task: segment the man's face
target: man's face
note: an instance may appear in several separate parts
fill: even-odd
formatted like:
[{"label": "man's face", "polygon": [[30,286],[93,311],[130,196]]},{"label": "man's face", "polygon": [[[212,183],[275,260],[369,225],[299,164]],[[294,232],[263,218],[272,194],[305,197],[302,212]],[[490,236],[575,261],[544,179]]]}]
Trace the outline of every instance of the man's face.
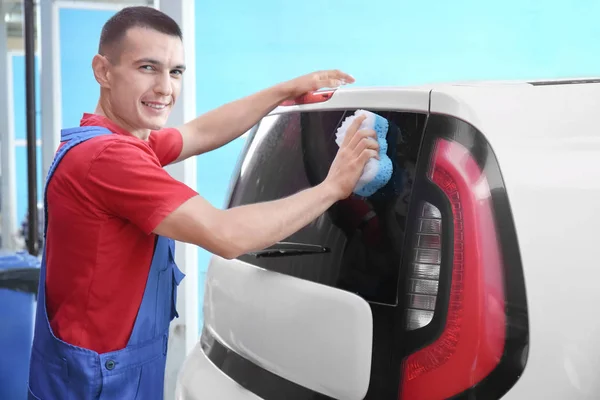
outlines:
[{"label": "man's face", "polygon": [[166,123],[171,110],[181,90],[182,76],[185,68],[183,46],[180,38],[144,28],[132,28],[127,33],[122,43],[118,45],[114,52],[118,59],[113,61],[108,68],[109,98],[111,113],[126,125],[129,130],[133,131],[147,129],[156,130],[162,128]]}]

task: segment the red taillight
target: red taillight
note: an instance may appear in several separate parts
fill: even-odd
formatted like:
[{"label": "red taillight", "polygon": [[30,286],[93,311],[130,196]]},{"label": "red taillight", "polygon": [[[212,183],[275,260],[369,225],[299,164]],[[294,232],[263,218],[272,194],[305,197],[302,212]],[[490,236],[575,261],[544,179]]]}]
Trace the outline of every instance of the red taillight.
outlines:
[{"label": "red taillight", "polygon": [[310,92],[299,97],[295,99],[283,101],[280,106],[288,106],[308,104],[319,103],[324,102],[328,100],[332,97],[335,92],[335,88],[334,90]]},{"label": "red taillight", "polygon": [[504,350],[506,322],[502,258],[497,234],[488,182],[480,167],[465,147],[456,142],[440,139],[436,145],[429,177],[446,195],[452,207],[453,241],[442,237],[442,246],[453,246],[453,257],[449,303],[447,311],[443,332],[437,340],[407,357],[404,364],[401,394],[402,399],[418,400],[422,399],[441,400],[463,392],[482,380],[499,364]]}]

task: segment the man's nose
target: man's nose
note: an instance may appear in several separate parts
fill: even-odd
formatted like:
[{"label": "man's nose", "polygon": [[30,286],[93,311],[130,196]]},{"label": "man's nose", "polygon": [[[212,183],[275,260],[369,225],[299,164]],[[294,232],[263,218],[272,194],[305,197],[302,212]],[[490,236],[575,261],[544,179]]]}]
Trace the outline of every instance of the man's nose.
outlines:
[{"label": "man's nose", "polygon": [[171,77],[169,73],[158,74],[156,81],[155,88],[155,93],[165,96],[170,96],[173,92],[172,82],[171,81]]}]

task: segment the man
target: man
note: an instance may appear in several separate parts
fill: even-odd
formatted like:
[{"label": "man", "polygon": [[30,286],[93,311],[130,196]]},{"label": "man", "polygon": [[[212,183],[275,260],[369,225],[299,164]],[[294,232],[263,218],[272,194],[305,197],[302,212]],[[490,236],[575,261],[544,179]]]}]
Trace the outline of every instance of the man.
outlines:
[{"label": "man", "polygon": [[215,208],[189,187],[170,177],[162,166],[213,150],[237,138],[283,101],[320,88],[338,86],[354,79],[339,71],[317,72],[285,82],[219,108],[176,128],[163,128],[180,92],[185,68],[181,31],[172,19],[152,7],[130,7],[118,12],[103,26],[98,53],[92,61],[93,73],[100,86],[100,98],[94,114],[84,114],[80,127],[62,130],[61,143],[46,183],[47,230],[29,382],[30,397],[42,399],[138,399],[162,398],[169,322],[176,316],[175,301],[176,288],[183,276],[174,263],[174,240],[195,244],[229,260],[249,251],[261,249],[285,238],[309,223],[336,202],[350,195],[367,161],[378,153],[375,132],[358,130],[361,120],[357,120],[340,149],[325,180],[318,185],[284,199],[223,210]]}]

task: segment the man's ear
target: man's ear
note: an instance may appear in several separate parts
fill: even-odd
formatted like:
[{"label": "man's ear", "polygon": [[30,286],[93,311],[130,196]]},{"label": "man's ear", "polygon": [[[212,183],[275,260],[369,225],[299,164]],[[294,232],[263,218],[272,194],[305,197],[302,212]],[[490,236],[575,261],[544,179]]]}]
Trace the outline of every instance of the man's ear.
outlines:
[{"label": "man's ear", "polygon": [[105,57],[99,54],[98,54],[93,57],[92,63],[92,67],[95,78],[99,84],[103,88],[110,88],[110,64],[109,60]]}]

